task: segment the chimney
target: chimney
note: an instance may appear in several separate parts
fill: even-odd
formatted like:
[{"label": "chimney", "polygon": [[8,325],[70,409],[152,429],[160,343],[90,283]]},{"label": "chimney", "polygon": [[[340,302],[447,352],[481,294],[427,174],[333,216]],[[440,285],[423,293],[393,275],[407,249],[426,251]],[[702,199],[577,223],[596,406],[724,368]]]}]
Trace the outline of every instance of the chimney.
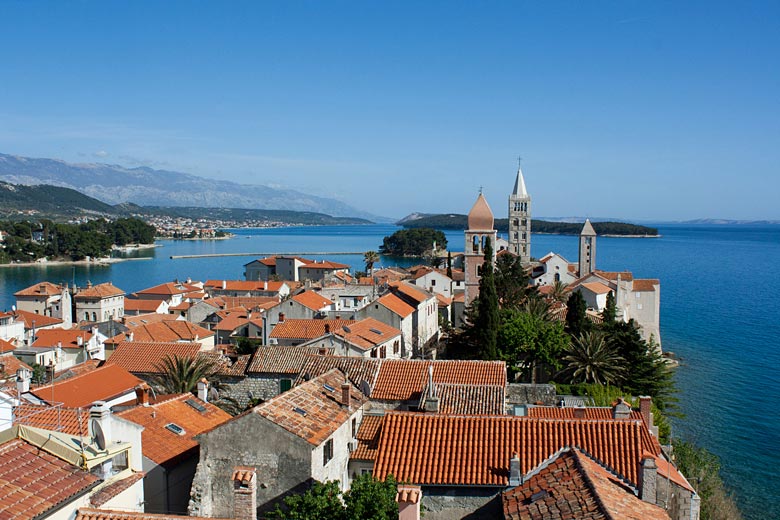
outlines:
[{"label": "chimney", "polygon": [[351,383],[346,382],[341,385],[342,397],[342,403],[348,410],[351,405]]},{"label": "chimney", "polygon": [[639,463],[638,480],[638,486],[639,498],[646,502],[653,504],[657,503],[656,489],[657,475],[657,466],[654,458],[649,453],[645,453],[642,459]]},{"label": "chimney", "polygon": [[631,412],[631,408],[628,404],[623,398],[619,398],[618,400],[612,408],[612,414],[614,419],[629,419]]},{"label": "chimney", "polygon": [[399,511],[398,520],[421,520],[420,507],[422,496],[421,487],[416,485],[402,484],[398,484],[397,491],[396,500],[398,504]]},{"label": "chimney", "polygon": [[510,460],[509,477],[509,486],[514,487],[518,486],[522,484],[522,479],[520,465],[520,460],[517,452],[514,452]]},{"label": "chimney", "polygon": [[77,345],[80,347],[82,347],[84,343],[83,337],[80,334],[77,338]]},{"label": "chimney", "polygon": [[586,409],[585,407],[575,407],[573,410],[575,419],[585,419]]},{"label": "chimney", "polygon": [[142,383],[135,387],[136,401],[136,405],[141,406],[149,406],[149,387],[146,383]]},{"label": "chimney", "polygon": [[256,520],[257,516],[256,481],[256,470],[254,467],[242,466],[235,466],[232,475],[234,506],[233,518],[237,520]]},{"label": "chimney", "polygon": [[436,390],[433,381],[433,373],[434,369],[431,363],[428,370],[428,381],[426,397],[423,405],[423,409],[425,412],[438,413],[440,401],[436,394]]},{"label": "chimney", "polygon": [[127,333],[126,337],[127,341],[132,342],[134,341],[134,334],[131,330],[131,332]]},{"label": "chimney", "polygon": [[108,446],[112,443],[111,426],[111,410],[107,403],[103,401],[95,401],[92,405],[89,411],[90,423],[90,433],[92,437],[95,437],[96,433],[92,426],[96,423],[99,424],[105,440],[105,445]]},{"label": "chimney", "polygon": [[639,405],[640,413],[648,429],[652,430],[653,426],[653,419],[651,411],[652,403],[652,398],[649,396],[639,396]]},{"label": "chimney", "polygon": [[98,327],[93,325],[91,328],[91,334],[92,336],[96,336],[98,333]]},{"label": "chimney", "polygon": [[24,367],[20,367],[16,372],[17,376],[17,380],[16,384],[18,393],[22,394],[30,391],[30,383],[32,375],[32,371],[29,369]]},{"label": "chimney", "polygon": [[278,323],[283,323],[285,320],[285,314],[283,313],[281,313],[279,314]]},{"label": "chimney", "polygon": [[268,287],[267,281],[263,281],[263,290],[266,291],[267,291]]},{"label": "chimney", "polygon": [[208,395],[209,385],[208,381],[204,378],[198,381],[197,386],[198,397],[201,401],[208,402]]},{"label": "chimney", "polygon": [[222,290],[226,290],[226,282],[224,279],[222,282]]},{"label": "chimney", "polygon": [[325,334],[329,334],[331,331],[330,324],[326,323],[324,325]]}]

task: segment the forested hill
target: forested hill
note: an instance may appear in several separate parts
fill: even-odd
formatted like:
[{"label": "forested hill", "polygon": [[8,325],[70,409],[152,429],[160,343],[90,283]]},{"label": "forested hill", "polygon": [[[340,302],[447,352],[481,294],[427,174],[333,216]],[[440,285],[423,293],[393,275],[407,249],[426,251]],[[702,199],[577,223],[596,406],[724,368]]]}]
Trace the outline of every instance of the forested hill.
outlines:
[{"label": "forested hill", "polygon": [[22,212],[28,212],[32,211],[45,215],[54,215],[71,216],[86,213],[95,213],[103,215],[112,215],[117,214],[114,207],[72,189],[48,185],[15,185],[0,181],[0,216],[6,217]]},{"label": "forested hill", "polygon": [[[454,230],[465,230],[467,226],[467,216],[460,214],[440,214],[424,216],[418,218],[401,220],[397,224],[407,228],[428,228]],[[657,228],[619,222],[593,222],[592,224],[596,232],[600,235],[641,236],[658,236]],[[582,229],[582,223],[554,222],[533,219],[531,225],[533,233],[565,234],[578,235]],[[496,231],[508,233],[508,219],[495,219]]]}]

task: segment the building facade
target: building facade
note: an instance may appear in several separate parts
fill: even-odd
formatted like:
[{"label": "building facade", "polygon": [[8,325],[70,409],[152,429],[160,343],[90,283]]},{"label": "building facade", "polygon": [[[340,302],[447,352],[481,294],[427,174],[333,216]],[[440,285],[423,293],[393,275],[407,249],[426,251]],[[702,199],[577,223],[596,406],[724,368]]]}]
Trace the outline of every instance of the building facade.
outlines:
[{"label": "building facade", "polygon": [[526,189],[525,183],[522,171],[518,165],[517,176],[513,191],[509,198],[509,210],[508,214],[509,224],[509,251],[520,257],[522,263],[526,264],[530,262],[531,219],[531,198]]}]

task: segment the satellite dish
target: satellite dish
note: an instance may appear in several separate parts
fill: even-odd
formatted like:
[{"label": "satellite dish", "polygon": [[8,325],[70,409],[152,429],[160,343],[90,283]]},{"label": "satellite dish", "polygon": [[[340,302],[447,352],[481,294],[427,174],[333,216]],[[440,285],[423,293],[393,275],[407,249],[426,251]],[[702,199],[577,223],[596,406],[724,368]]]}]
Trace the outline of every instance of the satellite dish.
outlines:
[{"label": "satellite dish", "polygon": [[95,442],[101,451],[106,449],[106,442],[104,433],[100,424],[95,418],[91,422],[91,426]]}]

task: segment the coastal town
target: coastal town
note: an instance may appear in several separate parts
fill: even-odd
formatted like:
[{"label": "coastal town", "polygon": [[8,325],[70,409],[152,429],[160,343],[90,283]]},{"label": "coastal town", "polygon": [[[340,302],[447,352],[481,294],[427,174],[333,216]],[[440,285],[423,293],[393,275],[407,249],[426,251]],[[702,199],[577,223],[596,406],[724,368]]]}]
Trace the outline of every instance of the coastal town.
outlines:
[{"label": "coastal town", "polygon": [[[531,256],[531,197],[519,166],[508,199],[509,234],[497,236],[492,208],[481,191],[469,213],[463,253],[439,254],[436,264],[374,269],[380,255],[367,251],[365,272],[354,273],[342,262],[281,255],[252,259],[241,273],[226,273],[223,279],[164,281],[131,294],[109,282],[82,287],[41,280],[15,293],[15,308],[0,314],[0,507],[3,518],[103,520],[196,518],[301,518],[315,515],[295,498],[332,492],[354,518],[448,519],[453,518],[610,518],[699,520],[701,498],[675,463],[662,413],[666,394],[650,388],[600,399],[575,389],[631,382],[631,365],[620,376],[587,349],[613,334],[641,350],[634,361],[621,357],[617,364],[646,363],[660,371],[669,365],[660,348],[660,280],[635,278],[631,271],[604,271],[597,268],[597,235],[589,220],[583,224],[575,263],[552,251],[537,259]],[[554,342],[508,333],[512,326],[534,320],[534,334],[565,340],[554,359],[539,353]],[[492,304],[503,321],[484,328]]]}]

